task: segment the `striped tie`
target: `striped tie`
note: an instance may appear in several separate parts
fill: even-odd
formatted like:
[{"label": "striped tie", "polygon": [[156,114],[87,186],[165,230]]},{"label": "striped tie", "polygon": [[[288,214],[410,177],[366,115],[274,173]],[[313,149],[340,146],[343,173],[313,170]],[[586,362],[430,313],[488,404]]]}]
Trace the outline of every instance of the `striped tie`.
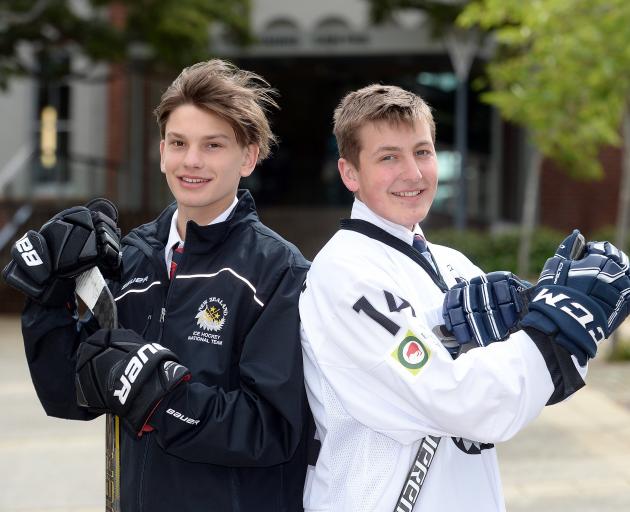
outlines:
[{"label": "striped tie", "polygon": [[184,251],[184,246],[178,242],[173,247],[172,261],[171,262],[169,275],[169,279],[172,279],[175,274],[178,265],[181,260],[181,257]]},{"label": "striped tie", "polygon": [[421,254],[426,261],[430,264],[434,271],[437,271],[431,255],[428,249],[425,239],[419,234],[414,234],[413,242],[412,244],[415,249]]}]

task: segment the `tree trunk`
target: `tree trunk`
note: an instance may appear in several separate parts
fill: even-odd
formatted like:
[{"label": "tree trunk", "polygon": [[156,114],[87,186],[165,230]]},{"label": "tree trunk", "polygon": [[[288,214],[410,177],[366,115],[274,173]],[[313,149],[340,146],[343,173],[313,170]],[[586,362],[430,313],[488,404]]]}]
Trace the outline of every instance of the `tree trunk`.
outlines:
[{"label": "tree trunk", "polygon": [[[616,225],[615,244],[620,250],[625,250],[627,239],[630,208],[630,108],[626,110],[623,123],[623,136],[622,169],[617,219]],[[610,337],[610,355],[614,353],[619,342],[618,329]]]},{"label": "tree trunk", "polygon": [[623,250],[626,245],[628,229],[630,202],[630,108],[624,116],[623,129],[623,150],[622,171],[618,210],[615,244],[619,249]]},{"label": "tree trunk", "polygon": [[543,160],[542,154],[534,145],[530,145],[531,153],[528,164],[525,193],[523,200],[523,205],[521,227],[521,233],[518,254],[517,271],[519,275],[526,279],[529,274],[530,268],[530,255],[533,235],[536,224],[537,208],[539,200],[539,186]]}]

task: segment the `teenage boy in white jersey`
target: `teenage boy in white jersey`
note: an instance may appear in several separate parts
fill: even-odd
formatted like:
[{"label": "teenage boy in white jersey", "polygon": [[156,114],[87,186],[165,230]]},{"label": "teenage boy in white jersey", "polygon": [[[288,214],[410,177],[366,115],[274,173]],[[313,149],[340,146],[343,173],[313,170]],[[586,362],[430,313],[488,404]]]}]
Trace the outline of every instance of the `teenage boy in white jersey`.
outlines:
[{"label": "teenage boy in white jersey", "polygon": [[[315,512],[458,511],[501,511],[505,509],[494,444],[509,439],[539,414],[543,406],[562,400],[583,386],[587,359],[594,356],[598,341],[609,335],[628,313],[627,295],[629,286],[627,257],[608,243],[588,244],[583,259],[569,260],[569,246],[577,237],[576,231],[548,261],[537,285],[527,292],[531,300],[528,310],[522,297],[526,285],[507,272],[486,275],[458,251],[425,242],[420,224],[428,213],[436,192],[438,171],[435,150],[435,127],[429,107],[418,96],[397,87],[373,85],[346,95],[335,112],[334,129],[341,157],[337,163],[343,184],[356,196],[351,215],[313,261],[300,302],[307,393],[322,445],[315,469],[309,468],[304,497],[305,510]],[[434,328],[445,323],[460,343],[476,340],[478,346],[455,358],[434,333]]]}]

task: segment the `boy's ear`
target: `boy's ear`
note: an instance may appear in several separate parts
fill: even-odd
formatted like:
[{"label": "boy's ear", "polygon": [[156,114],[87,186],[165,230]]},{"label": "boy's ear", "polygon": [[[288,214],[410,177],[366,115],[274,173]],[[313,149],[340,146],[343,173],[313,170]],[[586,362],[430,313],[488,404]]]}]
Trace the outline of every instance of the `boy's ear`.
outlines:
[{"label": "boy's ear", "polygon": [[357,192],[359,187],[359,183],[357,177],[358,170],[356,169],[354,165],[344,158],[340,158],[338,161],[338,169],[342,180],[347,189],[353,193]]},{"label": "boy's ear", "polygon": [[161,139],[160,144],[160,169],[162,173],[166,174],[163,155],[164,151],[165,141]]},{"label": "boy's ear", "polygon": [[240,173],[241,177],[245,177],[249,176],[253,172],[255,168],[257,163],[260,150],[259,146],[255,144],[250,144],[245,147],[243,151],[243,160],[241,165],[241,169]]}]

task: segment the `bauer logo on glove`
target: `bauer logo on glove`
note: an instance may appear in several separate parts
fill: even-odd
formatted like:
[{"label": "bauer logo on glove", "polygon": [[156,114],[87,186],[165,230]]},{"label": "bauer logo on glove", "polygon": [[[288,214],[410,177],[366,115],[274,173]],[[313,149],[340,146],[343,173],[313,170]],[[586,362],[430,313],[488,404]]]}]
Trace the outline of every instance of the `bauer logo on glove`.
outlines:
[{"label": "bauer logo on glove", "polygon": [[147,352],[153,355],[157,354],[160,350],[164,351],[168,350],[157,343],[148,343],[137,350],[136,355],[131,358],[125,368],[123,373],[120,377],[120,381],[122,384],[122,388],[115,390],[113,394],[117,397],[122,405],[124,405],[130,393],[132,384],[134,383],[142,370],[144,365],[149,359]]},{"label": "bauer logo on glove", "polygon": [[15,247],[22,257],[26,265],[30,267],[42,265],[43,261],[38,253],[34,248],[33,245],[29,239],[27,234],[26,234],[15,243]]}]

